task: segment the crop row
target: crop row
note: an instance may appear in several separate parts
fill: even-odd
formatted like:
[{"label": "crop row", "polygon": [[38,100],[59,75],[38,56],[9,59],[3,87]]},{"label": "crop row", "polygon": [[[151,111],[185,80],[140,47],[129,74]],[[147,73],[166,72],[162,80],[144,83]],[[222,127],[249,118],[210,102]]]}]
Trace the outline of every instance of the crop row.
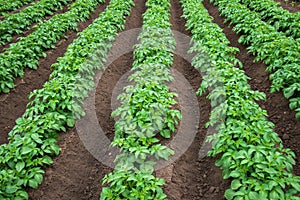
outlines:
[{"label": "crop row", "polygon": [[0,16],[5,15],[7,12],[15,10],[19,8],[24,5],[28,4],[34,1],[35,0],[1,0],[0,3]]},{"label": "crop row", "polygon": [[300,37],[300,12],[298,12],[292,13],[285,9],[279,6],[280,4],[281,3],[271,0],[241,0],[241,2],[247,4],[248,7],[253,10],[259,13],[263,20],[268,20],[268,23],[272,25],[276,30],[284,32],[287,36],[291,36],[295,39],[299,39]]},{"label": "crop row", "polygon": [[33,24],[33,23],[42,22],[44,16],[54,14],[51,12],[53,12],[59,9],[62,9],[63,5],[64,5],[70,2],[72,0],[41,0],[40,2],[34,3],[30,6],[24,9],[18,13],[10,15],[5,19],[2,21],[0,21],[0,46],[12,41],[12,36],[15,34],[20,34],[25,30],[29,28],[29,26]]},{"label": "crop row", "polygon": [[164,179],[156,178],[152,175],[157,160],[162,159],[167,160],[174,152],[166,146],[159,144],[158,134],[165,138],[170,138],[170,134],[175,131],[175,127],[181,118],[181,114],[179,110],[172,109],[173,105],[178,103],[173,99],[177,94],[170,92],[167,84],[173,79],[170,73],[170,68],[173,63],[173,52],[175,48],[176,42],[170,29],[171,25],[169,21],[170,15],[170,0],[149,0],[145,3],[148,9],[143,15],[143,22],[142,31],[138,37],[140,42],[135,46],[134,55],[134,62],[132,68],[133,74],[128,78],[134,84],[124,87],[125,92],[119,95],[121,102],[121,106],[111,113],[113,117],[118,117],[115,127],[115,134],[113,144],[121,149],[121,154],[117,156],[115,170],[103,178],[103,183],[110,185],[102,189],[101,200],[110,199],[134,199],[157,200],[167,198],[161,187],[164,183]]},{"label": "crop row", "polygon": [[235,25],[233,29],[242,35],[239,40],[240,43],[250,45],[247,50],[256,56],[256,61],[262,60],[268,66],[266,70],[274,73],[270,75],[270,80],[272,81],[271,92],[283,90],[285,96],[290,102],[290,107],[292,110],[296,110],[296,118],[300,120],[300,78],[299,74],[300,70],[300,42],[284,35],[283,33],[277,32],[274,27],[262,21],[261,21],[259,13],[252,12],[244,5],[239,3],[239,0],[210,0],[218,5],[222,15],[224,15],[231,23]]},{"label": "crop row", "polygon": [[55,48],[54,44],[62,38],[68,30],[77,30],[77,23],[81,21],[85,21],[93,11],[98,4],[104,2],[104,0],[77,0],[75,3],[71,4],[69,11],[65,13],[56,15],[42,24],[38,26],[37,30],[36,30],[25,38],[21,38],[19,42],[12,44],[4,53],[0,54],[0,93],[4,92],[6,93],[10,91],[10,89],[14,87],[14,81],[16,77],[20,77],[24,76],[24,71],[26,67],[33,69],[37,69],[40,58],[46,56],[45,50]]},{"label": "crop row", "polygon": [[234,56],[238,52],[237,48],[230,47],[230,43],[220,27],[212,22],[213,19],[203,5],[201,0],[182,0],[184,16],[187,20],[187,27],[192,33],[192,38],[194,43],[190,51],[198,53],[192,58],[192,65],[204,74],[202,83],[198,92],[201,96],[206,91],[210,89],[208,97],[211,101],[213,108],[210,115],[210,119],[206,126],[214,127],[217,133],[209,137],[209,141],[213,141],[213,148],[208,155],[219,156],[215,164],[221,167],[223,172],[223,178],[232,180],[230,189],[226,190],[225,195],[227,199],[245,200],[254,199],[266,200],[299,199],[297,195],[300,191],[300,177],[293,175],[291,166],[295,164],[295,154],[289,149],[283,148],[281,140],[273,130],[274,124],[268,121],[266,111],[259,107],[256,101],[265,99],[265,94],[258,91],[253,91],[248,83],[249,77],[247,77],[241,69],[235,66],[238,64],[242,67],[241,62]]},{"label": "crop row", "polygon": [[[52,66],[53,71],[48,82],[45,83],[42,89],[33,91],[29,97],[33,99],[27,106],[26,110],[22,117],[16,120],[16,125],[9,134],[9,143],[0,146],[0,199],[4,200],[13,199],[28,199],[28,195],[24,188],[29,187],[36,188],[42,181],[44,172],[42,168],[52,163],[51,156],[58,155],[60,150],[57,144],[57,133],[61,131],[65,131],[67,126],[71,127],[74,126],[74,119],[78,118],[84,114],[80,104],[88,95],[88,91],[94,88],[94,70],[103,67],[103,62],[106,60],[107,54],[119,30],[124,29],[125,17],[130,14],[130,9],[133,4],[132,1],[118,0],[111,0],[109,5],[89,27],[80,33],[78,38],[74,40],[72,44],[68,46],[67,50],[63,57],[59,58],[57,63]],[[91,56],[88,63],[84,65],[87,55],[94,51],[97,55]]]}]

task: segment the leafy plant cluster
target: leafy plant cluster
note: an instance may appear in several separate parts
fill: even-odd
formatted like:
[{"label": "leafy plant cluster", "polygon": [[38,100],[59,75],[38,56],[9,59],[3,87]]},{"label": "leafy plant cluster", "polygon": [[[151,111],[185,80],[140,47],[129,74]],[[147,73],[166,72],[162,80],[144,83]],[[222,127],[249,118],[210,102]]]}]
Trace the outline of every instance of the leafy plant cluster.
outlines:
[{"label": "leafy plant cluster", "polygon": [[262,19],[264,20],[268,20],[268,24],[272,25],[277,31],[281,31],[285,33],[287,37],[291,36],[295,39],[299,39],[300,37],[300,13],[298,12],[292,13],[285,9],[280,6],[280,3],[272,0],[241,0],[241,2],[246,4],[249,8],[259,13]]},{"label": "leafy plant cluster", "polygon": [[28,4],[34,1],[35,0],[1,0],[0,3],[0,16],[2,16],[8,13],[9,12],[17,9],[24,5]]},{"label": "leafy plant cluster", "polygon": [[[33,91],[28,97],[33,99],[27,106],[26,110],[22,117],[16,120],[16,125],[9,134],[9,143],[0,146],[0,199],[3,200],[16,199],[14,200],[28,199],[28,195],[24,188],[28,187],[37,188],[43,179],[43,167],[52,163],[52,156],[59,154],[60,149],[57,143],[57,134],[61,131],[66,131],[66,128],[74,126],[74,120],[85,114],[79,104],[88,96],[88,91],[94,88],[94,70],[103,67],[108,52],[119,30],[124,29],[125,17],[130,14],[130,10],[133,5],[133,1],[123,0],[111,0],[108,6],[90,26],[80,33],[78,38],[73,41],[68,47],[66,52],[63,57],[59,58],[57,63],[52,65],[53,71],[48,82],[45,83],[42,89]],[[87,63],[86,56],[93,52],[94,53]]]},{"label": "leafy plant cluster", "polygon": [[[192,60],[192,65],[204,74],[202,82],[198,92],[201,95],[209,89],[210,91],[208,97],[211,101],[213,108],[207,126],[214,127],[217,133],[209,137],[209,141],[213,141],[213,148],[208,154],[212,156],[219,156],[215,164],[222,168],[224,179],[232,179],[231,188],[226,190],[225,195],[226,199],[244,200],[267,200],[300,199],[299,195],[300,191],[300,178],[292,173],[292,167],[295,163],[295,154],[289,149],[283,148],[282,141],[273,130],[274,124],[267,119],[267,112],[258,106],[256,101],[261,100],[265,100],[265,94],[258,91],[252,91],[248,82],[249,78],[245,75],[243,70],[241,70],[242,64],[234,55],[238,52],[237,48],[230,47],[230,43],[220,27],[216,24],[212,23],[213,19],[203,5],[201,0],[182,0],[184,17],[187,19],[187,28],[192,32],[193,45],[189,51],[197,53]],[[240,68],[236,67],[239,63]]]},{"label": "leafy plant cluster", "polygon": [[169,0],[148,0],[146,4],[148,8],[143,15],[143,22],[142,31],[138,37],[140,43],[135,46],[134,55],[134,62],[132,68],[133,74],[128,78],[134,84],[124,87],[125,92],[117,96],[121,101],[121,106],[111,113],[113,117],[118,117],[115,127],[115,136],[112,145],[120,148],[121,152],[115,160],[116,164],[114,171],[103,178],[103,183],[109,185],[103,188],[100,200],[111,199],[140,199],[157,200],[167,198],[161,187],[164,183],[164,179],[153,177],[154,167],[157,160],[162,159],[167,160],[174,152],[166,146],[159,144],[158,134],[164,138],[170,138],[171,132],[175,132],[175,127],[181,118],[181,111],[172,108],[177,102],[173,99],[177,94],[170,92],[167,84],[173,79],[170,73],[170,68],[173,63],[173,52],[176,46],[176,42],[170,29],[171,25],[169,21],[170,15],[170,4]]},{"label": "leafy plant cluster", "polygon": [[296,118],[300,120],[300,44],[300,40],[295,40],[289,37],[286,37],[282,32],[277,32],[275,28],[261,20],[259,14],[255,12],[251,12],[245,5],[239,3],[239,0],[210,0],[218,5],[221,12],[231,23],[235,25],[233,29],[242,35],[241,36],[238,42],[249,45],[248,50],[256,56],[256,61],[262,60],[268,66],[266,70],[269,72],[273,72],[270,76],[270,80],[272,81],[271,92],[283,90],[284,95],[290,102],[290,108],[296,111]]},{"label": "leafy plant cluster", "polygon": [[41,1],[34,3],[30,6],[24,9],[18,13],[10,15],[5,19],[2,21],[0,21],[0,46],[12,41],[12,36],[15,34],[19,34],[23,33],[23,31],[27,29],[28,30],[30,26],[34,23],[41,22],[43,21],[43,17],[47,15],[52,15],[54,10],[55,11],[59,9],[62,9],[63,5],[64,5],[70,2],[72,0],[41,0]]},{"label": "leafy plant cluster", "polygon": [[81,21],[85,21],[97,5],[104,2],[104,0],[77,0],[75,3],[71,4],[69,11],[65,13],[56,15],[50,19],[43,23],[38,26],[37,30],[36,30],[25,38],[21,38],[19,42],[10,45],[10,46],[4,53],[0,54],[0,92],[8,93],[14,86],[14,81],[16,77],[20,77],[24,76],[24,70],[27,66],[32,69],[37,69],[40,58],[46,56],[45,50],[55,48],[54,44],[60,40],[64,36],[67,31],[72,30],[77,30],[77,23]]}]

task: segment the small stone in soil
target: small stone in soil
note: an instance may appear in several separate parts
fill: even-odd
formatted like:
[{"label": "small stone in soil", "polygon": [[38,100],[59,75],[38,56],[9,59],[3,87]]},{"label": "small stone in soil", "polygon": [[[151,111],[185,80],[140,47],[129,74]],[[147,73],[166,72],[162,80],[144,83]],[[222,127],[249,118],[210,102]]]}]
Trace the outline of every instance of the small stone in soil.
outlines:
[{"label": "small stone in soil", "polygon": [[210,193],[213,193],[216,189],[213,185],[212,188],[211,186],[208,192]]}]

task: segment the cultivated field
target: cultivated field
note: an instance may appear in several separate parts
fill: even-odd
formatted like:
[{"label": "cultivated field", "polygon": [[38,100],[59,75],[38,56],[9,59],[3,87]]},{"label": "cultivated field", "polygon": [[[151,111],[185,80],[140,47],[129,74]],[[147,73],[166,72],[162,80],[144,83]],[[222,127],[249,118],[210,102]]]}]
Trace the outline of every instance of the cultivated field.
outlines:
[{"label": "cultivated field", "polygon": [[[0,199],[65,200],[130,199],[210,200],[233,199],[300,199],[300,2],[277,0],[90,0],[0,0]],[[89,109],[95,112],[98,124],[103,130],[106,139],[121,150],[113,168],[94,155],[79,134],[80,120],[92,121],[86,114]],[[212,151],[202,153],[208,133],[213,144]],[[168,160],[169,165],[156,170],[158,160]],[[178,143],[187,144],[183,147],[171,146],[175,138],[181,138]],[[95,98],[94,106],[81,108],[84,102],[89,102]],[[128,78],[128,72],[130,80],[120,86],[121,79]],[[191,132],[180,132],[181,128],[185,130],[195,130],[195,138]],[[131,50],[123,51],[125,46],[130,46]],[[122,93],[116,104],[112,102]],[[94,83],[94,77],[99,77],[99,82]],[[89,131],[85,131],[84,135],[90,138]]]}]

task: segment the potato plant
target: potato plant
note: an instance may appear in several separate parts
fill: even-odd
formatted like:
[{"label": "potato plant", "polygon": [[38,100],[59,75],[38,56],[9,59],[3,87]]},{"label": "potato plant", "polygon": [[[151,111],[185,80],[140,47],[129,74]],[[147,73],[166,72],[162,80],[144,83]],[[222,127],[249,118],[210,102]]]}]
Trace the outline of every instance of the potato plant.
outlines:
[{"label": "potato plant", "polygon": [[70,2],[72,1],[70,0],[41,0],[41,1],[34,3],[30,6],[22,10],[18,13],[9,15],[9,16],[2,21],[0,21],[0,46],[12,41],[12,36],[15,34],[20,34],[24,32],[22,31],[28,30],[30,26],[34,23],[39,23],[43,21],[43,19],[46,15],[50,15],[54,13],[53,12],[59,10],[57,9],[62,9],[63,5],[65,5]]},{"label": "potato plant", "polygon": [[282,90],[285,96],[290,102],[290,108],[296,110],[296,118],[300,120],[299,93],[300,89],[299,87],[300,78],[299,74],[300,68],[300,41],[286,36],[282,32],[277,32],[274,27],[262,21],[259,14],[255,12],[251,12],[245,5],[239,3],[239,0],[232,0],[228,1],[222,0],[210,0],[218,5],[222,15],[226,16],[230,23],[234,25],[234,30],[241,35],[239,42],[243,44],[249,45],[248,50],[250,52],[256,56],[255,61],[263,61],[268,66],[266,70],[273,73],[270,76],[270,80],[272,81],[271,92],[280,91]]},{"label": "potato plant", "polygon": [[[266,200],[299,199],[300,187],[300,177],[293,174],[293,166],[295,163],[295,154],[289,149],[284,148],[281,140],[273,130],[275,125],[267,119],[267,112],[258,106],[257,101],[265,99],[265,94],[258,91],[252,91],[248,82],[249,78],[244,73],[241,62],[235,56],[239,49],[228,46],[230,43],[218,25],[212,23],[212,19],[203,5],[201,0],[182,0],[184,16],[187,20],[187,28],[192,31],[193,45],[189,51],[197,53],[193,58],[192,65],[202,71],[204,75],[200,88],[198,92],[201,96],[206,90],[210,89],[208,97],[211,100],[213,108],[210,115],[210,119],[206,126],[214,127],[217,133],[209,137],[209,141],[213,141],[213,148],[208,154],[212,156],[218,156],[216,163],[222,170],[224,179],[231,179],[231,188],[226,190],[225,194],[226,199],[243,200],[250,200],[255,199]],[[239,63],[239,67],[235,66]]]},{"label": "potato plant", "polygon": [[285,9],[280,6],[280,3],[270,0],[241,0],[241,2],[246,4],[249,8],[259,13],[262,19],[264,20],[268,20],[268,24],[271,24],[277,31],[281,31],[285,33],[287,37],[291,36],[295,39],[299,39],[300,37],[300,13],[298,12],[292,13]]},{"label": "potato plant", "polygon": [[138,37],[140,42],[135,46],[134,55],[134,62],[132,68],[134,73],[128,78],[135,83],[124,88],[125,92],[119,95],[121,102],[121,106],[111,113],[113,117],[119,117],[115,125],[115,134],[113,144],[121,149],[121,154],[117,156],[116,163],[116,167],[113,172],[105,176],[103,180],[103,184],[110,184],[102,189],[101,200],[112,199],[140,199],[157,200],[166,198],[161,186],[165,183],[163,179],[155,178],[152,174],[154,171],[155,161],[159,159],[163,159],[167,160],[174,152],[166,146],[159,144],[157,137],[158,134],[165,138],[170,138],[172,132],[175,132],[175,127],[181,118],[181,114],[179,110],[172,109],[173,105],[178,103],[173,99],[177,94],[170,92],[167,84],[173,79],[170,73],[170,68],[173,63],[173,53],[176,43],[171,30],[171,25],[169,21],[170,15],[170,0],[148,0],[146,4],[148,8],[143,15],[143,22],[142,31]]},{"label": "potato plant", "polygon": [[85,21],[93,11],[98,4],[104,2],[104,0],[77,0],[75,3],[71,4],[69,11],[65,13],[57,15],[48,20],[44,23],[39,25],[35,31],[26,37],[20,39],[20,41],[11,45],[8,49],[0,55],[0,93],[8,93],[14,86],[14,80],[18,77],[23,77],[25,68],[36,69],[38,68],[38,63],[41,58],[46,56],[45,50],[56,48],[54,44],[64,37],[66,32],[70,30],[77,30],[77,23],[81,21]]},{"label": "potato plant", "polygon": [[[19,199],[28,199],[28,195],[24,188],[28,187],[37,188],[43,179],[43,168],[52,163],[51,157],[59,154],[60,149],[56,143],[59,131],[65,131],[67,127],[74,127],[74,120],[85,114],[79,104],[88,96],[88,91],[93,89],[94,70],[101,68],[109,50],[119,30],[124,29],[125,17],[130,14],[130,10],[133,5],[133,1],[117,0],[111,0],[108,6],[90,26],[80,33],[78,38],[74,40],[67,50],[63,57],[59,58],[57,63],[52,66],[53,71],[48,82],[44,84],[43,88],[33,91],[29,97],[33,99],[27,106],[25,113],[16,121],[16,125],[9,134],[9,143],[0,146],[0,200]],[[93,59],[95,62],[83,66],[86,56],[97,49],[97,57]],[[80,76],[83,72],[85,76]]]},{"label": "potato plant", "polygon": [[35,0],[1,0],[0,3],[0,16],[7,15],[8,13],[9,12],[17,9],[24,5],[28,4],[34,1]]}]

